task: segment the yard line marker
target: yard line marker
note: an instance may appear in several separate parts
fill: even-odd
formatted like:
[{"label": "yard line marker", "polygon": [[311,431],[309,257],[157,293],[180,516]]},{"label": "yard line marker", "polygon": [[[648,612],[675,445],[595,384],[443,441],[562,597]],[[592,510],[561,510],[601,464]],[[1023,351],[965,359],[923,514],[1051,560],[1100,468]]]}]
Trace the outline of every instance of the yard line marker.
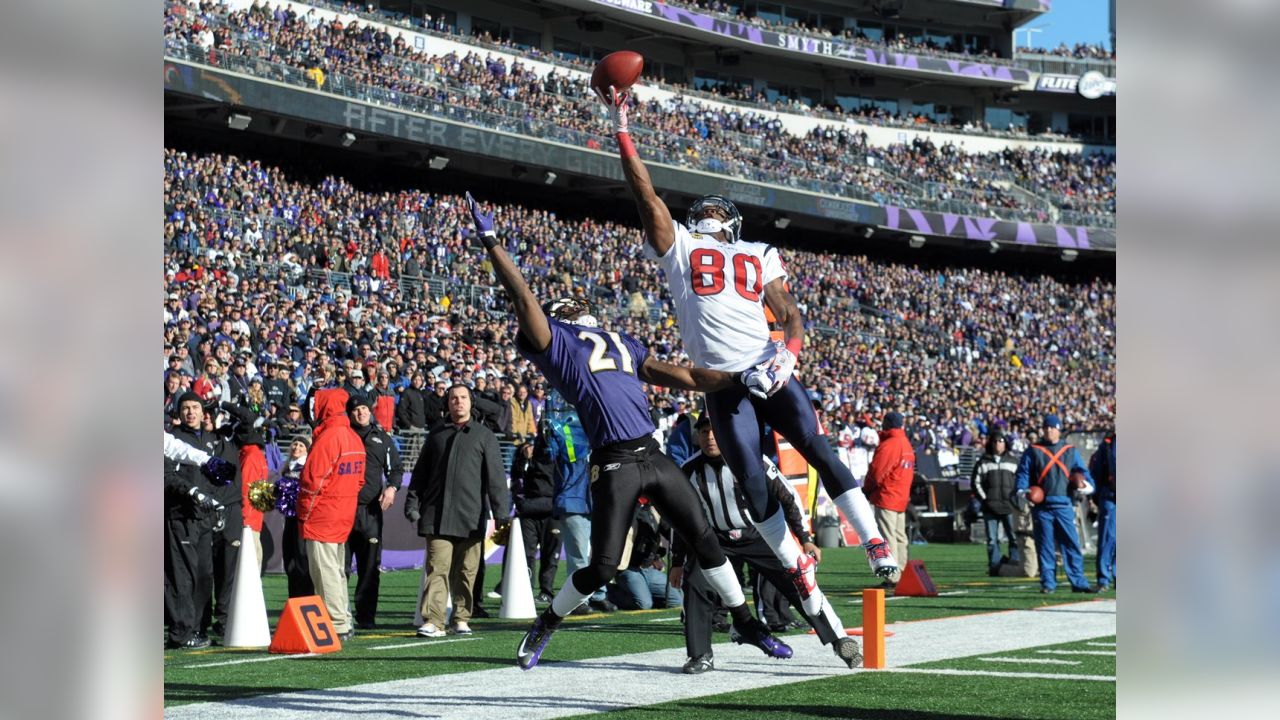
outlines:
[{"label": "yard line marker", "polygon": [[186,668],[202,668],[264,662],[279,660],[296,659],[316,656],[318,654],[312,653],[303,653],[301,654],[275,655],[268,657],[245,658],[234,660],[220,661],[209,663],[186,665],[182,667]]},{"label": "yard line marker", "polygon": [[957,590],[955,591],[939,592],[937,596],[949,596],[969,594],[970,591],[966,590]]},{"label": "yard line marker", "polygon": [[1102,656],[1116,656],[1115,650],[1108,651],[1104,650],[1074,650],[1052,649],[1044,649],[1035,651],[1040,654],[1061,655],[1079,655]]},{"label": "yard line marker", "polygon": [[677,622],[682,619],[678,616],[673,617],[659,618],[649,620],[649,622]]},{"label": "yard line marker", "polygon": [[1046,664],[1069,665],[1079,665],[1082,661],[1059,660],[1047,658],[1026,658],[1004,657],[986,657],[977,659],[984,662],[994,662],[1024,664]]},{"label": "yard line marker", "polygon": [[1116,677],[1112,675],[1090,675],[1047,673],[1027,673],[972,670],[913,668],[906,667],[902,668],[890,668],[874,672],[925,674],[942,675],[1037,679],[1105,682],[1116,682]]},{"label": "yard line marker", "polygon": [[1089,646],[1104,647],[1116,647],[1116,642],[1088,642],[1084,644]]},{"label": "yard line marker", "polygon": [[426,639],[418,641],[374,646],[364,649],[373,650],[383,650],[404,648],[428,645],[437,645],[476,640],[481,639],[477,637],[466,637],[443,640],[437,639]]}]

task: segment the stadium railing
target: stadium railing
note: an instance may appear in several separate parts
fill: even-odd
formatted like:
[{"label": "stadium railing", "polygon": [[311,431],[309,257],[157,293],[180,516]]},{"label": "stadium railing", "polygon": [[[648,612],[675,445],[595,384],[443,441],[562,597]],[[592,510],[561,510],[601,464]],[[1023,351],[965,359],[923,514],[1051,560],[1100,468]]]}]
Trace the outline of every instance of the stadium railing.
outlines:
[{"label": "stadium railing", "polygon": [[[607,147],[612,140],[593,132],[571,129],[538,120],[524,103],[503,99],[489,100],[498,108],[507,107],[517,115],[465,107],[478,99],[474,91],[424,80],[423,87],[435,87],[444,93],[444,97],[426,97],[367,84],[332,72],[318,88],[303,69],[212,48],[208,50],[181,40],[166,40],[165,53],[179,59],[342,96],[392,106],[423,114],[583,147]],[[829,164],[790,156],[782,160],[770,159],[774,164],[785,163],[785,169],[756,166],[683,137],[674,137],[637,126],[632,132],[643,139],[641,154],[645,159],[679,167],[690,167],[766,183],[881,204],[896,204],[944,212],[956,211],[955,205],[933,201],[911,190],[911,185],[881,163],[870,165],[864,152],[860,160],[847,157],[844,162],[861,167],[873,167],[873,173],[888,186],[870,192],[857,185],[808,177],[804,173],[829,169]],[[1001,207],[999,213],[975,204],[963,210],[979,216],[1041,222],[1046,219],[1040,211]],[[717,131],[738,148],[765,148],[762,138],[729,131]],[[1082,226],[1114,226],[1114,218],[1081,214]],[[560,95],[571,108],[589,102],[591,113],[601,110],[592,101]],[[680,149],[671,153],[657,146],[664,142]]]},{"label": "stadium railing", "polygon": [[1043,53],[1036,53],[1021,51],[1015,53],[1015,61],[1020,66],[1035,71],[1043,73],[1071,75],[1080,75],[1090,71],[1100,72],[1108,78],[1116,78],[1116,61],[1111,59],[1089,58],[1081,58]]}]

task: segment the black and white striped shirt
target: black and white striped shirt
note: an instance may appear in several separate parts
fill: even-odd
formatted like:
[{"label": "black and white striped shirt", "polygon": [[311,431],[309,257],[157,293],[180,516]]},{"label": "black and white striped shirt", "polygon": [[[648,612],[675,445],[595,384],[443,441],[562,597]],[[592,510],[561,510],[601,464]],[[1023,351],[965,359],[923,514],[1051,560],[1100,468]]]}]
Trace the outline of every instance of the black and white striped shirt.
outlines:
[{"label": "black and white striped shirt", "polygon": [[[718,533],[724,535],[737,534],[754,528],[748,504],[738,481],[720,457],[708,458],[699,452],[690,457],[682,467],[701,500],[704,512],[712,528]],[[809,536],[795,492],[772,461],[766,457],[764,459],[769,490],[779,499],[789,526],[802,543],[808,541]]]}]

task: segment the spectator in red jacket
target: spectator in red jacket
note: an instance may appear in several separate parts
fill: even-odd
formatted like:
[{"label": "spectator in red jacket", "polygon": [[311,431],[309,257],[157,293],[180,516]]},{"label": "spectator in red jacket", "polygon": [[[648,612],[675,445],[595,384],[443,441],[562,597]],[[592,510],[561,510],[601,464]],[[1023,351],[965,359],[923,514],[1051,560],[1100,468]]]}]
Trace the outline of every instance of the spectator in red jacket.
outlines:
[{"label": "spectator in red jacket", "polygon": [[[903,429],[904,418],[899,412],[890,412],[885,415],[879,443],[872,460],[862,489],[874,508],[877,523],[894,556],[899,561],[899,568],[906,567],[909,544],[906,533],[906,513],[915,466],[915,453]],[[895,586],[901,576],[900,570],[887,578],[884,584],[890,587]]]},{"label": "spectator in red jacket", "polygon": [[343,389],[326,389],[315,394],[316,424],[312,448],[302,472],[297,503],[297,516],[302,528],[311,577],[318,595],[322,598],[340,638],[345,641],[354,634],[349,608],[347,579],[344,567],[346,541],[354,525],[358,494],[365,481],[364,465],[366,457],[363,442],[351,428],[346,409],[348,395]]}]

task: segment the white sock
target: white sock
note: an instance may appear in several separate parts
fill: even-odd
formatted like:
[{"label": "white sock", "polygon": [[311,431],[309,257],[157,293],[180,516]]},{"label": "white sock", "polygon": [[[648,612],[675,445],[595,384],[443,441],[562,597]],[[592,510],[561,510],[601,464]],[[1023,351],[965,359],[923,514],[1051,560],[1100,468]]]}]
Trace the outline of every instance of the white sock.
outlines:
[{"label": "white sock", "polygon": [[[772,549],[784,568],[793,569],[798,567],[801,554],[801,548],[787,526],[782,509],[780,507],[774,514],[764,520],[755,523],[755,527]],[[806,613],[816,614],[821,611],[824,595],[817,586],[812,563],[807,570],[813,588],[808,597],[802,598],[802,605]]]},{"label": "white sock", "polygon": [[561,618],[566,617],[587,600],[595,592],[581,593],[575,587],[570,576],[566,581],[553,599],[551,605],[552,612]]},{"label": "white sock", "polygon": [[745,603],[744,595],[736,574],[727,559],[720,566],[713,568],[703,568],[704,575],[708,583],[720,596],[726,607],[732,608]]},{"label": "white sock", "polygon": [[883,536],[876,522],[873,509],[860,488],[855,487],[835,498],[835,503],[853,527],[864,547],[873,539],[883,540]]},{"label": "white sock", "polygon": [[755,527],[774,552],[776,556],[785,568],[796,568],[801,549],[788,527],[782,510],[780,506],[771,516],[763,520],[755,522]]}]

